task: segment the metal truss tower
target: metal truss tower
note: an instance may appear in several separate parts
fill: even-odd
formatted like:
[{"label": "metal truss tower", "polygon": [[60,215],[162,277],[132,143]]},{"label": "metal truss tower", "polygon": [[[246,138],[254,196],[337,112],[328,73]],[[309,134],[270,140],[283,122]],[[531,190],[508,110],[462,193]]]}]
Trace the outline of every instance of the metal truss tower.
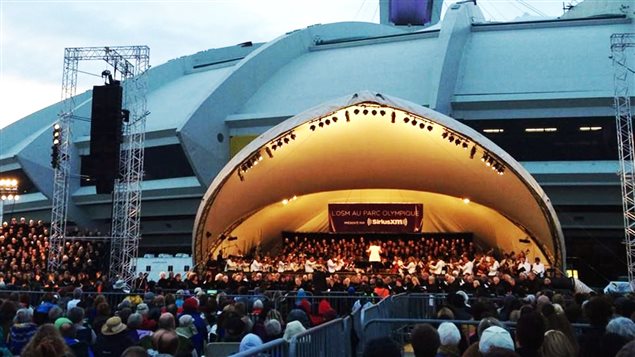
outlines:
[{"label": "metal truss tower", "polygon": [[69,194],[70,162],[71,127],[75,103],[74,98],[76,94],[78,67],[80,61],[101,60],[107,62],[117,72],[121,74],[124,92],[123,106],[130,111],[129,121],[124,123],[119,166],[120,175],[114,186],[111,234],[111,251],[110,270],[111,276],[131,282],[134,277],[133,260],[136,256],[140,237],[141,184],[143,174],[145,123],[147,115],[147,71],[149,67],[149,48],[145,46],[117,46],[113,47],[65,48],[62,94],[63,105],[59,123],[61,127],[62,138],[59,148],[59,161],[54,173],[54,183],[48,267],[49,271],[58,270],[64,251]]},{"label": "metal truss tower", "polygon": [[627,274],[631,289],[635,292],[635,283],[634,279],[635,271],[634,261],[635,257],[635,154],[629,85],[629,73],[634,71],[627,66],[627,61],[629,53],[628,48],[635,48],[635,34],[624,33],[611,35],[611,48],[614,72],[614,100],[619,158],[625,234],[625,243],[627,263]]}]

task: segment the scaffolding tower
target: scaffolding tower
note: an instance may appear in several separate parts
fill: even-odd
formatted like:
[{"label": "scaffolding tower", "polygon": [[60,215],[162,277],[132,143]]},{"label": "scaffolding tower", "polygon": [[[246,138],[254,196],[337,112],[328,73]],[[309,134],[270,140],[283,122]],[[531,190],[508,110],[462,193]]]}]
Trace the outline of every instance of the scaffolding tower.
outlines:
[{"label": "scaffolding tower", "polygon": [[635,154],[629,85],[629,73],[634,71],[627,66],[627,61],[629,53],[628,48],[635,48],[635,34],[630,33],[612,34],[610,39],[614,74],[614,103],[617,132],[617,139],[619,158],[625,237],[625,243],[627,263],[627,274],[631,289],[635,292],[635,283],[634,279],[635,271],[634,261],[635,257]]},{"label": "scaffolding tower", "polygon": [[[54,182],[48,267],[49,271],[55,271],[59,269],[66,241],[66,228],[69,197],[69,184],[71,163],[70,148],[72,141],[71,125],[75,108],[75,100],[79,61],[103,60],[115,70],[113,74],[120,73],[124,90],[123,107],[130,111],[129,120],[123,124],[123,141],[120,148],[119,178],[115,181],[112,206],[110,272],[111,278],[121,279],[130,285],[134,277],[134,259],[137,255],[140,233],[141,184],[143,176],[145,125],[147,114],[147,71],[149,67],[149,46],[116,46],[114,47],[65,48],[62,90],[62,110],[59,115],[62,137],[59,146],[59,161],[54,170]],[[75,240],[82,237],[67,238]]]}]

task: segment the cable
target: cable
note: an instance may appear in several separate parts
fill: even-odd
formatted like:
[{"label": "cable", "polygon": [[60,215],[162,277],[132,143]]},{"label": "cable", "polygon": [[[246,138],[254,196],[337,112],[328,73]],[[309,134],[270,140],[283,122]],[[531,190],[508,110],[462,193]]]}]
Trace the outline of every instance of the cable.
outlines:
[{"label": "cable", "polygon": [[539,15],[544,17],[548,17],[548,15],[531,5],[526,2],[527,1],[521,0],[517,0],[518,2],[534,12]]},{"label": "cable", "polygon": [[82,71],[77,69],[76,71],[75,69],[76,72],[84,74],[91,75],[97,77],[102,78],[101,74],[96,74],[88,72]]}]

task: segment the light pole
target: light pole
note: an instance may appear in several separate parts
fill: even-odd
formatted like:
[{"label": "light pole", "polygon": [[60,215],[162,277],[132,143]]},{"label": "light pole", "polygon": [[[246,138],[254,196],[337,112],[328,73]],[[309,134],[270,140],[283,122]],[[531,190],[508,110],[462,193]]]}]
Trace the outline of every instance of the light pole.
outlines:
[{"label": "light pole", "polygon": [[18,181],[15,179],[8,179],[0,178],[0,225],[3,221],[3,211],[5,199],[7,201],[16,201],[19,199],[18,190]]}]

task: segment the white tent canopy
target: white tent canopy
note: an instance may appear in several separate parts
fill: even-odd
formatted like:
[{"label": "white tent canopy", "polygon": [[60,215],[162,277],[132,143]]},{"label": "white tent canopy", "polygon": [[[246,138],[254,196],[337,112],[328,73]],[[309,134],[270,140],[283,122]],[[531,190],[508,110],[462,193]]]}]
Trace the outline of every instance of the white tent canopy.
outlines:
[{"label": "white tent canopy", "polygon": [[[266,248],[280,241],[281,231],[327,232],[328,228],[327,203],[397,202],[422,203],[424,207],[423,232],[471,232],[481,243],[507,251],[529,251],[530,256],[538,256],[552,266],[563,268],[564,244],[559,223],[549,200],[536,182],[523,167],[500,148],[479,133],[447,116],[409,102],[370,92],[362,92],[318,106],[287,120],[258,137],[232,158],[210,185],[197,214],[193,239],[193,251],[198,263],[221,248],[230,253],[235,249],[245,251],[259,244]],[[239,237],[236,241],[226,240],[231,236]],[[286,204],[282,201],[297,198]]]}]

